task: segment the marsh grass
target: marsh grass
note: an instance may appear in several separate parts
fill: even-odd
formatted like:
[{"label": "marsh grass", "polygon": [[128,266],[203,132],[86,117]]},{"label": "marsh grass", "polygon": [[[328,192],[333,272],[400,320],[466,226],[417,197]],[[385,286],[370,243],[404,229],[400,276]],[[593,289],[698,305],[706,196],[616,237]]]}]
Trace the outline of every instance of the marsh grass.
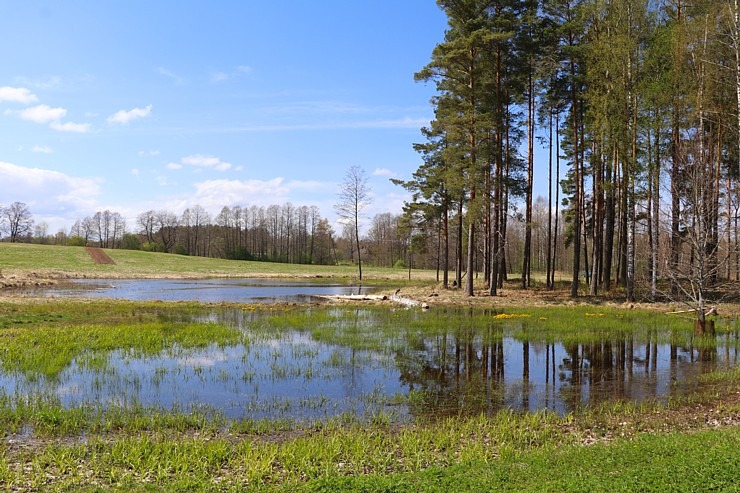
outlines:
[{"label": "marsh grass", "polygon": [[206,347],[210,345],[232,345],[245,342],[245,333],[222,325],[205,323],[174,324],[166,322],[150,322],[143,324],[42,326],[32,330],[16,329],[6,329],[3,333],[1,367],[8,374],[21,373],[31,380],[43,377],[53,379],[76,359],[80,367],[99,370],[107,367],[107,357],[112,351],[121,350],[126,357],[144,357],[156,355],[164,351],[176,351],[180,348],[189,349]]},{"label": "marsh grass", "polygon": [[710,491],[732,491],[739,465],[736,452],[740,434],[737,427],[714,431],[641,435],[600,442],[588,447],[581,446],[583,429],[576,429],[570,419],[543,413],[524,415],[502,413],[492,418],[481,417],[444,420],[401,427],[373,426],[340,423],[270,434],[252,435],[203,433],[182,435],[156,432],[141,435],[93,436],[76,443],[52,442],[30,453],[4,454],[0,467],[0,480],[6,485],[32,489],[53,487],[61,491],[98,488],[126,490],[175,491],[455,491],[466,492],[493,491]]},{"label": "marsh grass", "polygon": [[[737,426],[695,433],[698,421],[680,410],[735,394],[739,370],[731,369],[701,377],[712,385],[698,394],[676,396],[665,402],[609,402],[562,416],[547,412],[521,414],[505,410],[489,415],[426,416],[401,425],[391,406],[424,407],[437,396],[422,389],[403,395],[386,396],[371,388],[359,398],[373,409],[368,417],[349,412],[319,420],[226,418],[219,409],[204,407],[161,408],[132,402],[121,405],[85,404],[69,407],[45,393],[0,396],[0,424],[6,439],[0,444],[0,483],[9,490],[103,491],[462,491],[570,491],[629,491],[708,490],[731,491],[739,469],[737,450],[740,437]],[[223,307],[181,303],[69,302],[0,303],[0,358],[5,372],[16,372],[30,379],[52,379],[72,363],[104,371],[113,352],[143,357],[217,345],[244,345],[242,376],[248,380],[260,377],[246,364],[256,355],[252,344],[301,336],[260,356],[274,363],[275,372],[322,378],[322,365],[343,365],[352,357],[394,360],[402,348],[422,349],[428,337],[443,339],[449,335],[490,343],[500,342],[505,333],[522,340],[548,341],[565,340],[585,344],[628,335],[638,342],[666,341],[712,347],[718,340],[694,338],[691,323],[650,313],[584,307],[482,310],[434,309],[429,312],[381,307],[344,308],[227,306]],[[737,322],[727,321],[719,338],[727,350],[737,351]],[[267,406],[301,405],[317,409],[330,404],[319,396],[296,404],[276,400]],[[717,405],[711,414],[740,415],[738,399]],[[332,343],[337,350],[322,362],[313,343]],[[297,368],[291,361],[304,358],[314,364]],[[160,367],[152,371],[162,379],[169,370]]]}]

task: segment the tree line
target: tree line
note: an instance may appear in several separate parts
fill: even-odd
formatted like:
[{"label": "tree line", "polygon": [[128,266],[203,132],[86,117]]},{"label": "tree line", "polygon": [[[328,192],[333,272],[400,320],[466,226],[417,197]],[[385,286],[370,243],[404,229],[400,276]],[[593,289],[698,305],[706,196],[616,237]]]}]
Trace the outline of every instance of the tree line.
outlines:
[{"label": "tree line", "polygon": [[[27,204],[18,202],[0,209],[0,237],[2,241],[154,251],[207,257],[318,264],[357,263],[356,227],[353,221],[344,222],[338,235],[326,218],[318,216],[318,207],[296,207],[289,203],[279,206],[223,207],[215,217],[199,205],[188,208],[180,214],[165,210],[150,210],[139,214],[134,224],[130,226],[120,213],[104,210],[75,221],[72,227],[50,234],[45,223],[36,223]],[[440,281],[444,257],[438,232],[409,227],[408,220],[403,214],[384,212],[369,218],[359,243],[362,259],[371,266],[437,270]],[[533,266],[535,270],[544,270],[546,245],[547,207],[541,198],[535,203],[533,219]],[[523,221],[512,221],[507,247],[508,272],[513,273],[520,260],[520,252],[523,241]],[[556,263],[561,269],[570,262],[562,246]],[[561,234],[557,241],[563,246],[566,238]],[[293,254],[287,255],[289,240]],[[310,227],[317,219],[316,228]]]},{"label": "tree line", "polygon": [[[0,237],[3,241],[53,244],[71,246],[95,246],[103,248],[139,250],[229,259],[331,265],[343,262],[355,263],[359,262],[357,244],[362,252],[362,258],[371,264],[384,267],[405,266],[408,255],[407,241],[399,230],[401,216],[390,213],[379,213],[371,219],[366,234],[356,241],[358,229],[354,221],[347,221],[338,236],[327,218],[321,216],[317,206],[295,206],[289,202],[282,205],[258,206],[225,206],[215,216],[199,205],[187,208],[180,214],[167,210],[149,210],[138,214],[134,225],[129,225],[121,213],[103,210],[75,221],[68,231],[62,230],[51,236],[45,224],[36,225],[28,205],[17,202],[7,207],[0,207]],[[423,258],[416,263],[422,267],[426,265]]]},{"label": "tree line", "polygon": [[542,145],[547,161],[545,284],[554,287],[555,270],[564,248],[568,248],[571,295],[577,297],[584,278],[591,295],[620,285],[633,300],[638,280],[654,295],[704,290],[721,279],[740,278],[738,158],[740,154],[740,9],[734,0],[437,0],[449,20],[443,41],[433,48],[430,62],[416,74],[416,80],[435,83],[434,118],[422,131],[424,142],[414,145],[424,161],[410,180],[396,180],[414,196],[405,206],[404,215],[409,226],[434,233],[440,242],[445,272],[454,270],[455,282],[473,296],[473,272],[482,272],[491,295],[495,295],[511,270],[512,227],[523,225],[516,266],[523,289],[531,286],[533,265],[536,204],[533,195],[535,147]]}]

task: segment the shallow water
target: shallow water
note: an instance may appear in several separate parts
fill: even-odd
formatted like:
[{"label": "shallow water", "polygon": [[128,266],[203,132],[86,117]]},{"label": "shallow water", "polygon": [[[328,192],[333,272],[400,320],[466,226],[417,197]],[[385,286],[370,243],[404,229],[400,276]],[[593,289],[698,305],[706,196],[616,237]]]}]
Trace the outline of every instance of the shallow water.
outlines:
[{"label": "shallow water", "polygon": [[39,296],[112,298],[140,301],[149,300],[174,301],[218,302],[308,302],[319,296],[327,296],[357,294],[365,294],[374,288],[366,286],[354,286],[328,281],[291,281],[268,279],[197,279],[179,280],[157,279],[113,280],[86,279],[72,281],[63,285],[38,288],[34,288],[30,293]]},{"label": "shallow water", "polygon": [[223,347],[214,346],[197,350],[172,347],[155,357],[138,357],[120,349],[107,354],[107,364],[92,370],[84,354],[53,379],[32,378],[16,373],[0,373],[0,386],[8,395],[40,394],[57,397],[65,405],[140,405],[185,410],[193,408],[216,409],[231,418],[267,418],[324,419],[348,413],[363,419],[383,411],[399,422],[422,416],[494,413],[504,408],[520,411],[550,410],[563,414],[586,405],[622,400],[665,399],[694,392],[700,385],[698,377],[705,373],[738,365],[737,332],[718,336],[716,348],[709,350],[662,342],[672,338],[652,328],[645,336],[615,337],[585,344],[546,343],[522,340],[521,333],[502,326],[444,330],[431,334],[400,324],[389,337],[365,346],[342,343],[342,333],[362,328],[359,339],[371,339],[375,324],[387,323],[388,313],[381,311],[333,308],[325,324],[338,332],[321,336],[319,329],[281,324],[255,329],[264,319],[248,311],[217,311],[204,320],[232,325],[249,334],[249,343]]}]

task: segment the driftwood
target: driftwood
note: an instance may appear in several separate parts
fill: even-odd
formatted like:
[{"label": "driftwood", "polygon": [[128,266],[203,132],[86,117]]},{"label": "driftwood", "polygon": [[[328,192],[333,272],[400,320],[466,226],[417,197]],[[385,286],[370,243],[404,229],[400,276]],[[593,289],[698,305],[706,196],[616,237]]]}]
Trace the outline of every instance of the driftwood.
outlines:
[{"label": "driftwood", "polygon": [[385,295],[340,295],[322,296],[322,298],[331,299],[351,301],[386,301],[388,300],[408,307],[417,306],[423,309],[427,309],[430,307],[427,303],[399,296],[397,292],[389,297]]},{"label": "driftwood", "polygon": [[[710,307],[707,307],[709,311],[706,311],[704,315],[707,316],[714,315],[718,315],[718,311],[715,305]],[[697,311],[693,309],[690,310],[676,311],[665,313],[668,315],[681,314],[690,313],[694,313]]]},{"label": "driftwood", "polygon": [[418,306],[424,309],[428,309],[429,305],[427,303],[399,296],[395,294],[390,297],[391,301],[407,306]]},{"label": "driftwood", "polygon": [[324,296],[325,298],[355,301],[383,301],[388,299],[388,297],[384,295],[334,295],[330,296]]}]

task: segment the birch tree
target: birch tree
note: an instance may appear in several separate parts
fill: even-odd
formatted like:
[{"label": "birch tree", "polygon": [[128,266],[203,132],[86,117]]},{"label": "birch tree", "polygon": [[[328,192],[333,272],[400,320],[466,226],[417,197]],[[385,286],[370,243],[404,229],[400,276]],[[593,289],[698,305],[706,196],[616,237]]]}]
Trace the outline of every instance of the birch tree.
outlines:
[{"label": "birch tree", "polygon": [[368,182],[368,178],[364,169],[358,166],[351,166],[347,172],[338,194],[338,201],[335,205],[335,209],[339,217],[344,220],[346,225],[350,226],[353,234],[353,244],[357,254],[358,276],[359,280],[362,281],[362,265],[359,226],[360,220],[363,216],[364,209],[369,205],[371,197],[371,190]]}]

